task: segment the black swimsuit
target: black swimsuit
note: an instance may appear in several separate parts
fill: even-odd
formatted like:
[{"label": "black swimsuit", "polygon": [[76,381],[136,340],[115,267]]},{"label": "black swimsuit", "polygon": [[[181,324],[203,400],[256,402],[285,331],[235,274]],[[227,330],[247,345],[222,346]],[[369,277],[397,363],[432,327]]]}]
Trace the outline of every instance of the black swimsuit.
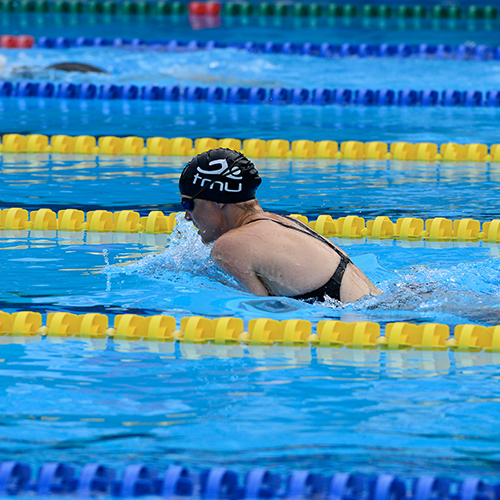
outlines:
[{"label": "black swimsuit", "polygon": [[274,219],[268,218],[255,219],[248,222],[249,223],[260,221],[270,221],[278,224],[284,227],[292,229],[311,236],[324,243],[334,250],[340,256],[340,262],[333,275],[324,285],[313,291],[292,297],[293,299],[302,300],[306,300],[312,302],[316,301],[325,302],[325,295],[340,302],[340,290],[342,279],[348,264],[353,262],[349,258],[327,239],[322,237],[308,226],[296,219],[289,217],[285,218],[301,226],[299,227],[289,225]]}]

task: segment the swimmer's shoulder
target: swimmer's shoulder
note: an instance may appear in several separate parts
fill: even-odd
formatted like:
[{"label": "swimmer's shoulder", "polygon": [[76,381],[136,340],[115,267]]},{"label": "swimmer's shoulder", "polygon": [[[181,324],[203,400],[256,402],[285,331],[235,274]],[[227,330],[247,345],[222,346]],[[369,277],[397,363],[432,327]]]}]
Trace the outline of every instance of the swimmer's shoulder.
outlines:
[{"label": "swimmer's shoulder", "polygon": [[212,256],[216,261],[218,257],[223,258],[227,258],[244,255],[248,262],[253,257],[257,258],[261,254],[267,254],[269,251],[268,245],[273,245],[274,240],[272,237],[275,231],[279,226],[268,221],[271,219],[282,221],[283,217],[277,215],[269,212],[264,212],[255,215],[247,222],[241,226],[230,230],[219,237],[215,242],[212,248]]},{"label": "swimmer's shoulder", "polygon": [[250,271],[254,268],[254,263],[258,249],[252,242],[253,237],[241,233],[236,230],[231,230],[219,237],[213,244],[211,252],[211,256],[215,263],[234,276]]},{"label": "swimmer's shoulder", "polygon": [[213,245],[211,254],[213,259],[216,261],[230,260],[243,261],[247,263],[251,261],[264,251],[265,244],[263,240],[258,236],[262,236],[262,229],[258,227],[258,222],[242,226],[228,231],[219,237]]},{"label": "swimmer's shoulder", "polygon": [[219,253],[220,254],[225,253],[223,254],[240,252],[245,249],[253,246],[252,244],[254,235],[256,234],[252,228],[241,227],[239,228],[232,229],[219,237],[214,243],[212,249],[212,255]]}]

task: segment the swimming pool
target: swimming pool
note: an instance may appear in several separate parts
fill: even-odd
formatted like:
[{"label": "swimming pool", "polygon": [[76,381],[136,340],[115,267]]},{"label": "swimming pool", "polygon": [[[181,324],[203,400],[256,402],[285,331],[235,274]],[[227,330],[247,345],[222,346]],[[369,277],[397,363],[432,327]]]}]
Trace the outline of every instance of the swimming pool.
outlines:
[{"label": "swimming pool", "polygon": [[[498,353],[340,349],[303,346],[202,345],[117,339],[2,337],[1,460],[19,460],[35,467],[44,462],[99,463],[121,470],[131,463],[143,463],[160,471],[177,462],[195,470],[221,465],[242,474],[261,465],[284,476],[298,468],[328,475],[334,472],[356,472],[373,476],[388,471],[406,479],[430,473],[461,480],[470,474],[498,482],[497,457]],[[335,240],[385,293],[353,305],[311,305],[284,298],[259,298],[243,292],[208,260],[209,250],[196,241],[195,230],[179,216],[178,231],[168,235],[40,231],[0,231],[3,262],[0,310],[48,312],[103,313],[112,320],[117,314],[171,315],[178,323],[187,316],[255,318],[323,320],[391,322],[498,325],[498,245],[481,242],[446,242],[379,240]],[[0,98],[2,132],[66,134],[260,138],[460,142],[498,143],[495,124],[499,108],[390,108],[232,105],[228,104],[59,100]],[[497,218],[498,163],[478,163],[355,161],[264,159],[255,162],[264,180],[258,196],[264,208],[281,213],[300,213],[314,220],[318,215],[375,217],[472,218],[484,222]],[[120,210],[179,212],[177,177],[186,158],[89,156],[3,153],[1,159],[0,208]],[[374,60],[353,60],[307,62],[319,70],[340,68],[343,81],[356,87],[364,70],[373,88],[396,84],[403,70],[410,85],[423,86],[421,74],[442,70],[432,83],[443,89],[456,74],[464,88],[490,88],[496,84],[494,61],[390,61],[382,72]],[[303,58],[239,54],[234,51],[181,55],[181,62],[206,78],[212,61],[224,69],[235,58],[240,66],[267,67],[257,80],[314,85],[312,77],[299,74]],[[20,54],[4,51],[11,61],[39,61],[43,57],[63,57],[63,50]],[[69,54],[103,64],[112,52],[79,49]],[[131,82],[156,78],[146,72],[118,70],[111,76]],[[129,52],[129,66],[147,66],[158,54]],[[312,32],[290,31],[286,23],[274,29],[285,39],[310,36]],[[267,37],[266,28],[237,28],[238,36]],[[348,35],[359,41],[367,34],[354,25]],[[405,39],[406,35],[388,29],[379,36]],[[458,44],[471,33],[454,31],[453,36]],[[468,70],[472,67],[486,77],[489,84]],[[222,37],[236,36],[224,25]]]},{"label": "swimming pool", "polygon": [[[299,106],[263,106],[202,102],[80,99],[0,98],[0,109],[3,117],[0,133],[41,133],[52,135],[63,133],[96,135],[188,137],[236,137],[242,139],[257,137],[264,139],[356,140],[460,142],[496,143],[497,107],[395,106],[321,106],[306,104]],[[483,61],[410,57],[406,58],[351,57],[326,59],[312,56],[275,54],[257,54],[232,48],[226,49],[167,52],[148,47],[141,50],[109,47],[90,48],[3,50],[4,66],[0,68],[0,78],[14,83],[24,81],[50,81],[57,85],[64,82],[125,85],[192,86],[225,88],[229,87],[294,88],[346,88],[354,91],[365,88],[421,91],[429,88],[441,93],[445,90],[480,91],[483,95],[498,88],[500,63],[496,60]],[[75,60],[106,69],[110,74],[69,74],[62,71],[44,70],[42,66],[56,63],[62,60]],[[464,35],[455,31],[453,47],[464,41]],[[19,67],[33,68],[27,74],[15,70]],[[367,41],[360,33],[356,42]],[[405,124],[404,132],[400,126],[402,120]],[[300,71],[305,64],[308,72]]]}]

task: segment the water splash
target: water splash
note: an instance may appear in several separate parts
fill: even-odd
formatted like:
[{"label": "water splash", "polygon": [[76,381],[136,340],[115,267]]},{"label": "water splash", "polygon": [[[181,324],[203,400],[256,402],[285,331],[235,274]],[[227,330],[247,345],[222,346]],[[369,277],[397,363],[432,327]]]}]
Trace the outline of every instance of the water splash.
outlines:
[{"label": "water splash", "polygon": [[[371,296],[354,303],[342,303],[329,298],[323,303],[312,304],[274,297],[273,301],[282,301],[286,306],[299,307],[302,315],[317,318],[350,318],[357,321],[431,321],[452,324],[471,322],[487,325],[500,324],[500,258],[490,258],[463,263],[451,263],[448,259],[440,263],[399,267],[397,261],[388,269],[381,265],[376,254],[365,254],[354,258],[355,263],[370,277],[383,292],[381,296]],[[231,300],[248,303],[247,293],[242,291],[233,278],[219,269],[210,256],[211,247],[203,244],[192,224],[179,213],[175,230],[172,234],[169,246],[160,254],[151,254],[126,266],[108,265],[103,271],[107,276],[107,292],[111,291],[111,279],[120,276],[114,288],[122,288],[128,297],[132,296],[149,307],[165,307],[165,296],[169,300],[168,307],[196,308],[198,303],[204,303],[212,311],[232,309]],[[136,281],[131,280],[125,276],[134,276]],[[398,263],[405,265],[407,261]]]},{"label": "water splash", "polygon": [[[105,264],[105,268],[108,268],[110,265],[108,251],[107,249],[103,249],[103,256]],[[106,292],[109,292],[111,289],[111,281],[110,276],[108,273],[106,276]]]},{"label": "water splash", "polygon": [[176,225],[167,248],[159,254],[151,254],[124,267],[107,264],[103,271],[108,277],[120,275],[134,275],[183,287],[188,282],[190,287],[209,288],[218,288],[220,284],[237,288],[238,286],[234,280],[220,269],[211,258],[211,245],[204,245],[192,222],[185,220],[183,213],[176,215]]},{"label": "water splash", "polygon": [[457,318],[457,322],[465,321],[488,325],[500,324],[500,259],[488,259],[483,261],[462,263],[448,267],[429,267],[424,265],[412,266],[406,271],[394,271],[393,277],[377,284],[384,294],[378,296],[371,296],[351,304],[342,304],[335,301],[325,303],[326,307],[349,310],[356,312],[363,311],[383,315],[389,313],[393,315],[395,311],[427,319],[444,315]]}]

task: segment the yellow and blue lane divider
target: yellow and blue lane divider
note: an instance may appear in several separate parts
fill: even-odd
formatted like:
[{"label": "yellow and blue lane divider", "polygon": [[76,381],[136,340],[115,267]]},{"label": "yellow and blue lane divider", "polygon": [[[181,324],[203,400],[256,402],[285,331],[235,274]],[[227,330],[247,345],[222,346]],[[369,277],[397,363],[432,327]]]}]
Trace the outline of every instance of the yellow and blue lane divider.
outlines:
[{"label": "yellow and blue lane divider", "polygon": [[451,142],[440,144],[429,142],[412,143],[403,141],[390,143],[379,141],[364,142],[353,140],[339,142],[332,140],[323,140],[319,141],[303,140],[290,141],[282,139],[265,140],[256,138],[242,140],[235,138],[216,138],[204,137],[193,140],[185,137],[166,138],[162,137],[151,137],[146,139],[135,136],[122,137],[110,136],[97,137],[86,135],[77,136],[59,135],[50,136],[39,134],[23,135],[14,133],[3,135],[0,147],[0,153],[41,153],[95,155],[132,155],[188,157],[219,147],[228,148],[242,152],[251,159],[317,159],[340,160],[379,160],[431,162],[435,161],[452,162],[500,162],[500,144],[487,145],[482,143],[460,144]]},{"label": "yellow and blue lane divider", "polygon": [[64,462],[50,462],[39,465],[37,479],[31,478],[31,467],[27,463],[11,461],[0,463],[0,495],[67,495],[86,498],[99,496],[125,498],[123,497],[196,498],[202,500],[253,500],[278,498],[282,499],[327,500],[429,500],[436,498],[447,500],[467,500],[479,498],[494,499],[497,486],[488,484],[477,477],[470,477],[462,481],[455,481],[427,475],[411,479],[404,479],[392,474],[381,474],[373,477],[352,473],[319,474],[308,470],[297,470],[283,477],[266,468],[258,468],[247,471],[242,480],[237,473],[221,466],[194,471],[177,464],[170,465],[165,469],[158,471],[151,466],[139,463],[128,465],[119,476],[116,469],[97,463],[84,464],[77,475],[74,465]]},{"label": "yellow and blue lane divider", "polygon": [[[323,214],[313,221],[300,214],[290,214],[324,236],[346,239],[359,239],[366,238],[374,240],[396,239],[403,241],[444,241],[500,243],[500,218],[481,223],[477,220],[469,218],[454,220],[441,217],[425,220],[412,217],[400,218],[393,222],[386,216],[379,216],[372,220],[365,221],[362,217],[351,215],[334,219],[329,214]],[[114,232],[121,233],[170,234],[176,227],[176,213],[165,214],[161,211],[152,211],[146,216],[141,216],[139,212],[128,210],[112,212],[105,210],[90,211],[86,213],[77,209],[66,209],[55,212],[49,208],[43,208],[29,212],[24,208],[15,207],[0,210],[0,236],[9,231],[54,231],[104,233]]]},{"label": "yellow and blue lane divider", "polygon": [[227,317],[211,319],[200,316],[183,317],[178,326],[173,316],[163,315],[143,316],[132,314],[115,315],[112,328],[106,315],[98,313],[90,313],[79,315],[67,312],[52,312],[47,314],[43,325],[42,314],[34,311],[23,311],[11,313],[0,311],[0,336],[14,339],[18,337],[29,337],[40,340],[44,337],[66,339],[101,339],[110,338],[129,341],[177,342],[192,344],[232,345],[239,344],[262,346],[278,345],[299,347],[306,346],[329,348],[404,350],[478,352],[482,351],[494,353],[500,353],[500,325],[489,327],[470,324],[457,325],[451,336],[449,325],[430,323],[417,325],[404,322],[387,323],[383,330],[380,324],[367,321],[349,323],[335,320],[320,320],[314,329],[310,321],[301,319],[277,320],[266,318],[250,319],[246,325],[241,318]]}]

